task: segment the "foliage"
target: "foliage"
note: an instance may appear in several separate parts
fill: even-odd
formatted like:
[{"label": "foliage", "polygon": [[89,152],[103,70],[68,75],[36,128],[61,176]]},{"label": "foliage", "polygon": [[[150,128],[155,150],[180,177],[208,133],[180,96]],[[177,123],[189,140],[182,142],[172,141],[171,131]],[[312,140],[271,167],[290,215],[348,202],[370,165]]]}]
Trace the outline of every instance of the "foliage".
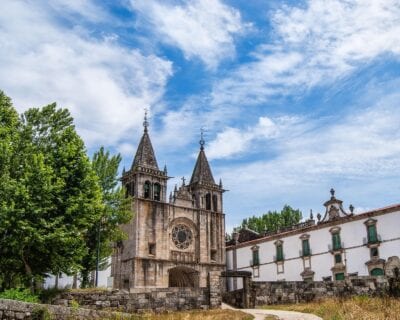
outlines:
[{"label": "foliage", "polygon": [[61,272],[70,274],[80,269],[82,260],[87,252],[85,237],[87,230],[98,221],[103,209],[100,190],[97,177],[92,168],[82,140],[75,131],[72,118],[67,109],[58,109],[54,103],[40,109],[36,108],[29,109],[19,118],[9,99],[0,91],[0,230],[0,279],[3,287],[13,287],[18,279],[33,289],[34,279],[39,279],[47,273],[57,274]]},{"label": "foliage", "polygon": [[319,316],[325,320],[365,319],[383,320],[386,319],[398,319],[400,312],[400,299],[385,297],[381,298],[364,296],[356,296],[348,299],[334,299],[334,298],[308,303],[303,303],[287,305],[269,305],[264,307],[267,309],[275,309],[312,313]]},{"label": "foliage", "polygon": [[0,293],[0,299],[8,299],[21,301],[28,302],[36,303],[40,302],[38,296],[31,293],[30,290],[23,288],[12,288],[14,289],[9,289],[4,291]]},{"label": "foliage", "polygon": [[87,287],[88,281],[90,271],[96,269],[98,243],[100,242],[99,255],[102,267],[107,267],[107,258],[111,255],[112,243],[124,239],[125,235],[119,227],[120,224],[126,223],[132,218],[131,207],[131,198],[125,196],[125,190],[118,186],[119,182],[118,177],[118,170],[121,159],[120,154],[111,156],[109,152],[104,150],[104,146],[93,155],[92,164],[92,168],[99,178],[99,182],[102,194],[103,206],[103,210],[98,221],[90,227],[86,235],[86,243],[88,251],[83,260],[82,281],[82,287]]},{"label": "foliage", "polygon": [[51,304],[54,298],[61,294],[61,293],[65,292],[65,289],[59,289],[54,287],[52,288],[42,289],[38,294],[39,298],[42,303]]},{"label": "foliage", "polygon": [[35,308],[34,308],[31,313],[31,319],[34,320],[50,320],[52,319],[50,311],[44,306],[39,306]]},{"label": "foliage", "polygon": [[269,211],[265,214],[260,217],[254,216],[243,220],[241,226],[242,228],[245,227],[260,233],[266,231],[276,231],[281,228],[297,224],[302,220],[302,214],[300,210],[296,210],[289,206],[290,205],[285,205],[280,212],[276,211]]}]

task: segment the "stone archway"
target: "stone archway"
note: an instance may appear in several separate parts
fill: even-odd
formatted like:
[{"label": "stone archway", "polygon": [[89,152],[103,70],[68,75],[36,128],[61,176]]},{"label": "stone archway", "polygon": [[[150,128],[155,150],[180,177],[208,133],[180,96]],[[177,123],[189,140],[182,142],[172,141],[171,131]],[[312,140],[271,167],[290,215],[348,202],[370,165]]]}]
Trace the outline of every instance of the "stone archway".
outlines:
[{"label": "stone archway", "polygon": [[191,268],[182,266],[178,266],[178,267],[171,268],[169,271],[169,287],[188,287],[197,288],[199,285],[199,272]]}]

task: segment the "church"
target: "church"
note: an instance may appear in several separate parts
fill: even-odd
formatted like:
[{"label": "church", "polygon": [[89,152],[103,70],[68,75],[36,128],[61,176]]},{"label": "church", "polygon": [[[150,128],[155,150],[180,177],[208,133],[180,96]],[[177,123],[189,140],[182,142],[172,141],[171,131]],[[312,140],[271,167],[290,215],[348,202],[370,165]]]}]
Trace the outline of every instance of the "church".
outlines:
[{"label": "church", "polygon": [[123,172],[121,180],[127,192],[132,198],[132,205],[133,217],[129,223],[122,226],[122,230],[127,234],[127,239],[117,244],[112,255],[111,274],[114,288],[129,290],[136,288],[199,287],[206,287],[208,277],[210,272],[221,272],[225,270],[225,216],[223,212],[223,195],[224,191],[221,181],[216,184],[206,156],[203,137],[200,141],[200,148],[190,181],[186,183],[184,178],[180,187],[175,186],[174,190],[167,198],[167,185],[169,177],[166,166],[160,171],[149,134],[148,122],[145,116],[144,130],[130,169]]}]

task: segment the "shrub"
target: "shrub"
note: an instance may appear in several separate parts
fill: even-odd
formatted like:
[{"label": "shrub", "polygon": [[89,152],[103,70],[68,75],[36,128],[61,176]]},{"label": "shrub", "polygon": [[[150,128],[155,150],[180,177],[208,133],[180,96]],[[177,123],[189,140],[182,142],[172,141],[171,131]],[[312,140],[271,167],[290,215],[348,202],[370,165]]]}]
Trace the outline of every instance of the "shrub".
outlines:
[{"label": "shrub", "polygon": [[5,291],[0,293],[0,298],[5,299],[17,300],[20,301],[37,303],[40,301],[39,300],[38,296],[31,293],[29,289],[21,288],[12,288],[14,289],[9,289]]},{"label": "shrub", "polygon": [[46,307],[42,306],[37,306],[39,307],[34,308],[31,313],[31,319],[34,320],[50,320],[52,319],[51,315],[49,311]]}]

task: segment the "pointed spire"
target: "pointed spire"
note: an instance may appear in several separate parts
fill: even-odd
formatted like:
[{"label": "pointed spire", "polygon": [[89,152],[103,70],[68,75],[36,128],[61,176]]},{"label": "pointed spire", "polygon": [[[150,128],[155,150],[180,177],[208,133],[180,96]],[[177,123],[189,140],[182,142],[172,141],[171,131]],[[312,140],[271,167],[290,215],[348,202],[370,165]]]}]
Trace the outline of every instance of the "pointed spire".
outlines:
[{"label": "pointed spire", "polygon": [[157,162],[152,145],[148,132],[148,128],[149,124],[147,118],[147,110],[146,108],[143,125],[144,127],[144,132],[139,144],[134,160],[132,164],[132,168],[139,165],[150,168],[158,170],[158,166]]},{"label": "pointed spire", "polygon": [[194,168],[190,182],[190,184],[195,183],[200,183],[204,182],[206,183],[215,184],[215,183],[209,164],[204,151],[204,147],[205,143],[203,134],[205,129],[201,129],[200,151]]},{"label": "pointed spire", "polygon": [[219,184],[219,186],[222,190],[223,186],[222,180],[220,177]]},{"label": "pointed spire", "polygon": [[167,167],[165,163],[164,168],[164,170],[163,171],[166,176],[167,174]]}]

